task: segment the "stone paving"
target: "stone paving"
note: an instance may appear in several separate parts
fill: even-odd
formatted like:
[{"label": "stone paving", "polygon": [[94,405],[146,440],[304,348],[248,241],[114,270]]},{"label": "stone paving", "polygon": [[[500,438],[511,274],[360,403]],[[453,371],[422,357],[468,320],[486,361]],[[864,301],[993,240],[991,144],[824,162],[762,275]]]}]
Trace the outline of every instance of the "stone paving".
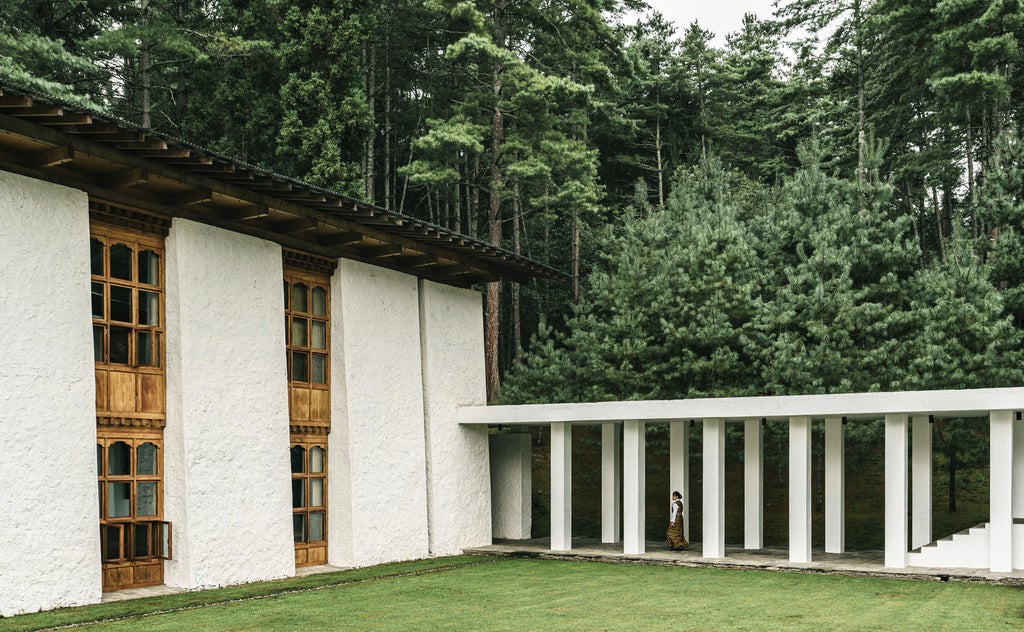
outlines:
[{"label": "stone paving", "polygon": [[768,547],[757,550],[747,550],[740,547],[726,547],[726,558],[702,558],[700,543],[693,543],[687,551],[670,551],[664,541],[646,541],[646,553],[639,555],[625,555],[620,544],[604,544],[597,540],[573,538],[571,551],[551,551],[548,537],[528,540],[496,540],[493,545],[466,549],[466,553],[483,553],[533,557],[548,559],[571,559],[622,563],[764,570],[926,580],[976,582],[1024,586],[1024,571],[1018,570],[1011,573],[993,573],[986,569],[909,567],[901,569],[884,567],[884,551],[852,551],[840,554],[826,553],[820,548],[812,549],[812,561],[808,563],[789,562],[787,549],[783,547]]}]

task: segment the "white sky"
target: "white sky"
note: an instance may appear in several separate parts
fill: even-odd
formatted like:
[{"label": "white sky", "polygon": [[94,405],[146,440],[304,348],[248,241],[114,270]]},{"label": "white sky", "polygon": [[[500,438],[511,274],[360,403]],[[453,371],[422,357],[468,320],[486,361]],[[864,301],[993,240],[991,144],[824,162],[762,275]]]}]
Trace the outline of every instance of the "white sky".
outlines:
[{"label": "white sky", "polygon": [[704,29],[714,32],[717,37],[712,43],[718,47],[725,43],[725,35],[739,30],[744,13],[754,13],[760,18],[770,18],[773,11],[773,0],[646,0],[650,5],[667,19],[675,23],[677,36],[681,37],[692,21],[697,20]]}]

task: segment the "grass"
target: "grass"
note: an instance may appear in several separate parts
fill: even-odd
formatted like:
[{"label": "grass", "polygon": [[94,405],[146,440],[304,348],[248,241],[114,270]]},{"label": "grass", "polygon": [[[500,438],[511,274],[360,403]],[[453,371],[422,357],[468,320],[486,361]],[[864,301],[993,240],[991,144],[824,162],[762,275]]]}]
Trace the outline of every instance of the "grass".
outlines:
[{"label": "grass", "polygon": [[[336,629],[355,630],[658,630],[670,629],[795,630],[809,629],[872,630],[886,629],[973,630],[1020,629],[1024,624],[1024,590],[1000,586],[756,571],[628,565],[554,560],[465,557],[393,565],[317,576],[323,589],[287,593],[305,584],[292,580],[249,585],[250,596],[272,594],[264,599],[218,603],[194,609],[89,625],[89,630],[210,630]],[[129,616],[183,606],[178,598],[208,596],[207,602],[221,601],[238,588],[59,611],[0,620],[0,630],[25,630],[52,624],[49,618],[74,613],[82,621],[104,617]]]}]

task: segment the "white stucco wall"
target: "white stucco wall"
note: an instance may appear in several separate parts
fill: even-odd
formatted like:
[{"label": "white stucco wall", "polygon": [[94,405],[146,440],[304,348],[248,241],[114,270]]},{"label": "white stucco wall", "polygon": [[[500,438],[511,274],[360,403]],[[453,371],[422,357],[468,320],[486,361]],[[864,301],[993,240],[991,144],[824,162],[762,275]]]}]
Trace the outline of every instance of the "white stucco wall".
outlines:
[{"label": "white stucco wall", "polygon": [[331,364],[332,368],[332,429],[329,439],[329,563],[341,566],[362,566],[428,556],[427,516],[422,376],[419,327],[418,281],[414,276],[343,259],[332,278]]},{"label": "white stucco wall", "polygon": [[87,196],[83,192],[0,171],[0,323],[0,351],[0,485],[0,603],[0,616],[98,602],[101,596],[96,469],[95,391],[89,291],[90,267]]},{"label": "white stucco wall", "polygon": [[165,517],[173,523],[174,559],[165,565],[165,584],[192,589],[233,584],[294,575],[294,557],[292,536],[286,362],[281,249],[275,243],[176,218],[166,242],[167,264],[167,426],[165,430]]},{"label": "white stucco wall", "polygon": [[504,433],[490,435],[490,463],[492,514],[492,532],[494,538],[507,539],[527,539],[531,538],[532,518],[531,496],[532,486],[531,434],[527,433]]},{"label": "white stucco wall", "polygon": [[426,434],[428,513],[431,556],[459,554],[464,547],[486,545],[491,543],[491,516],[487,429],[479,427],[460,426],[454,417],[458,406],[486,404],[483,316],[480,292],[420,280],[420,326]]}]

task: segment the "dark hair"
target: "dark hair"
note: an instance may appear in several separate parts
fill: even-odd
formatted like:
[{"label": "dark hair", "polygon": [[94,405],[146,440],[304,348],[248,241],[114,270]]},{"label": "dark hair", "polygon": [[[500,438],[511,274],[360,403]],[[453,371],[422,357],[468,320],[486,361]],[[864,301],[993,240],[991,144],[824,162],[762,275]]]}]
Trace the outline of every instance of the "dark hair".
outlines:
[{"label": "dark hair", "polygon": [[672,494],[673,497],[677,497],[682,498],[682,495],[677,491],[673,491]]}]

